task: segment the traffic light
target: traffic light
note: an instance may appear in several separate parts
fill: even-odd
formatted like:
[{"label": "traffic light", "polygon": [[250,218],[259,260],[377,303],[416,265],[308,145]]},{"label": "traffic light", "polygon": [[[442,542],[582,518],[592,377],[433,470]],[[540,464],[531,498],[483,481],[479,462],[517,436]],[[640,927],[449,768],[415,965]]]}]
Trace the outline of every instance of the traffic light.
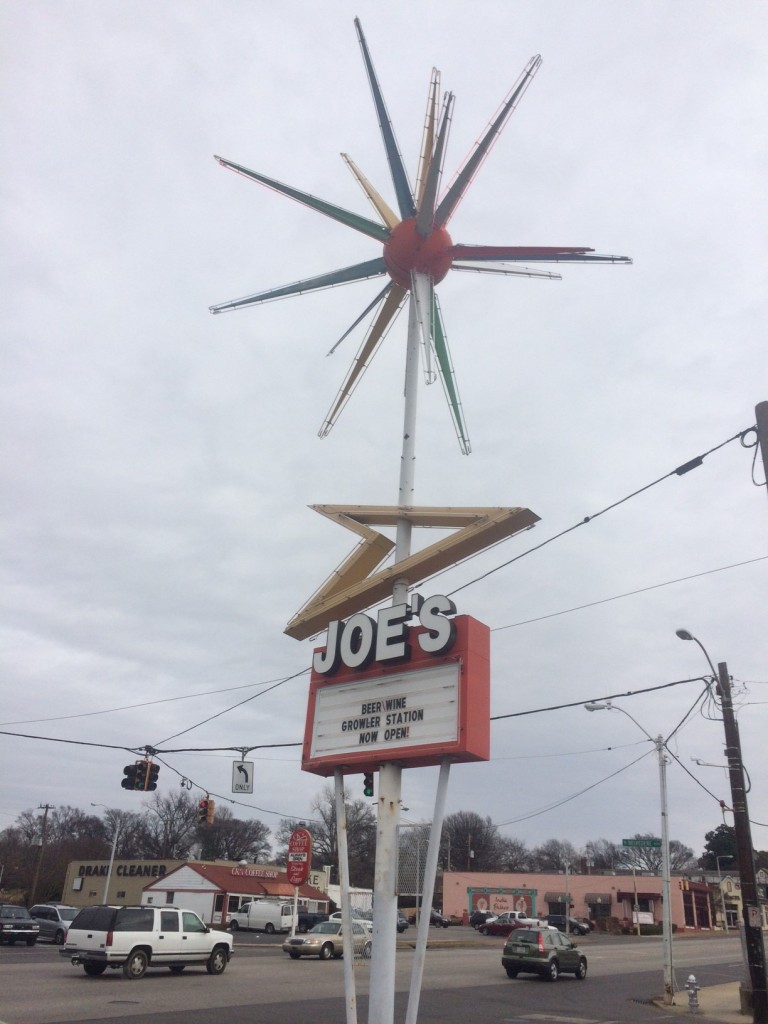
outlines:
[{"label": "traffic light", "polygon": [[374,791],[373,772],[366,772],[364,775],[364,796],[369,797],[374,797]]},{"label": "traffic light", "polygon": [[145,791],[153,791],[157,789],[157,781],[159,774],[159,766],[152,762],[148,762],[146,769],[145,783],[144,787]]},{"label": "traffic light", "polygon": [[207,801],[207,805],[206,816],[205,821],[207,825],[211,825],[214,823],[215,805],[215,801],[209,798]]},{"label": "traffic light", "polygon": [[123,770],[124,778],[121,783],[122,788],[129,790],[135,790],[137,787],[137,781],[139,766],[141,762],[125,766]]},{"label": "traffic light", "polygon": [[209,802],[207,798],[204,798],[199,801],[196,813],[196,824],[199,826],[203,825],[207,823],[208,807]]}]

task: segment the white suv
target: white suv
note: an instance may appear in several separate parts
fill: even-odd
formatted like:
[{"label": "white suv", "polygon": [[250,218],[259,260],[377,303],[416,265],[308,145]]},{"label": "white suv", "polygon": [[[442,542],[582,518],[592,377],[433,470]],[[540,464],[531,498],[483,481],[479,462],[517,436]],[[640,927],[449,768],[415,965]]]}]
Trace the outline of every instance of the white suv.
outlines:
[{"label": "white suv", "polygon": [[204,965],[209,974],[218,975],[224,971],[233,951],[233,937],[227,933],[211,930],[194,912],[173,907],[136,906],[132,907],[95,906],[82,909],[71,924],[59,955],[69,958],[73,965],[81,965],[88,976],[101,976],[108,968],[120,968],[127,979],[141,979],[148,968],[166,967],[173,973],[181,973],[187,965]]}]

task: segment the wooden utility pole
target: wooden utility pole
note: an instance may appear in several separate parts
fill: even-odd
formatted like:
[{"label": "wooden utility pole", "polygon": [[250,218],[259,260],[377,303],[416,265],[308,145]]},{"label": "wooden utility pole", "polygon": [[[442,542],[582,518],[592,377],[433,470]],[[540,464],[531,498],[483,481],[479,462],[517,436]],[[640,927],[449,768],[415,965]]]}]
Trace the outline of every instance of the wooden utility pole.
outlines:
[{"label": "wooden utility pole", "polygon": [[29,906],[33,905],[36,901],[37,890],[47,834],[47,822],[48,812],[52,809],[52,805],[39,805],[39,809],[43,809],[44,813],[41,830],[41,841],[37,859],[33,883],[30,891],[29,902]]},{"label": "wooden utility pole", "polygon": [[[764,477],[768,482],[768,401],[759,402],[755,409],[757,427],[757,438],[762,457]],[[768,494],[768,485],[766,489]]]},{"label": "wooden utility pole", "polygon": [[757,885],[755,861],[747,803],[747,793],[738,726],[733,710],[727,663],[718,663],[718,688],[722,708],[734,820],[734,827],[741,888],[743,920],[747,963],[752,991],[753,1024],[768,1024],[768,993],[766,987],[766,959],[762,932],[760,903]]}]

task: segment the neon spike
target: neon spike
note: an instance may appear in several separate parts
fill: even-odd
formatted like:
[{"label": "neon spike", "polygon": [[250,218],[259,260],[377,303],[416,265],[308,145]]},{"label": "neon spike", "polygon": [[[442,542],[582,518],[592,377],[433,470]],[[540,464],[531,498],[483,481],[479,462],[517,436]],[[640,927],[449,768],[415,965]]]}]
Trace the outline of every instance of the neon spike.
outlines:
[{"label": "neon spike", "polygon": [[376,318],[361,346],[335,399],[318,433],[321,438],[328,435],[377,351],[380,344],[389,328],[396,318],[408,294],[406,290],[393,283],[390,287]]},{"label": "neon spike", "polygon": [[335,343],[331,348],[327,354],[328,356],[333,354],[340,345],[365,318],[382,300],[392,286],[390,281],[382,290],[353,322],[350,326]]},{"label": "neon spike", "polygon": [[425,382],[428,385],[434,382],[436,375],[432,367],[432,312],[434,297],[434,289],[432,280],[426,274],[411,272],[411,300],[414,304],[416,319],[419,325]]},{"label": "neon spike", "polygon": [[472,452],[469,437],[464,421],[462,408],[457,385],[438,300],[435,293],[433,305],[433,334],[435,350],[441,381],[451,414],[462,454],[468,455]]},{"label": "neon spike", "polygon": [[354,23],[360,44],[377,114],[401,217],[403,219],[413,216],[416,212],[412,192],[405,168],[368,49],[359,19],[355,18]]},{"label": "neon spike", "polygon": [[347,154],[341,152],[341,156],[386,226],[391,230],[400,222],[400,218],[394,213],[386,202]]},{"label": "neon spike", "polygon": [[312,291],[320,290],[377,276],[381,276],[387,272],[383,258],[378,258],[315,277],[301,280],[285,286],[271,289],[209,307],[210,312],[216,314]]},{"label": "neon spike", "polygon": [[426,239],[431,232],[435,222],[435,203],[442,175],[445,152],[451,121],[454,98],[453,93],[448,93],[445,98],[439,131],[432,160],[431,160],[422,199],[417,217],[416,227],[419,234]]},{"label": "neon spike", "polygon": [[416,180],[416,206],[419,211],[422,207],[422,201],[427,175],[432,158],[437,120],[438,100],[440,88],[440,71],[434,67],[432,70],[426,110],[419,164]]},{"label": "neon spike", "polygon": [[390,233],[385,227],[351,212],[320,199],[220,157],[215,156],[216,160],[223,166],[266,186],[328,216],[333,219],[380,241],[386,241]]},{"label": "neon spike", "polygon": [[584,247],[508,246],[484,246],[459,244],[452,247],[453,259],[490,261],[509,260],[521,260],[543,262],[571,262],[584,263],[601,262],[631,264],[632,258],[621,256],[596,254],[593,249]]},{"label": "neon spike", "polygon": [[541,55],[536,55],[531,59],[495,118],[489,125],[482,139],[478,141],[475,149],[466,162],[464,166],[456,175],[445,196],[438,207],[435,217],[435,226],[445,226],[482,163],[485,159],[508,119],[542,63]]},{"label": "neon spike", "polygon": [[485,274],[492,274],[554,280],[562,280],[562,275],[556,272],[537,270],[525,267],[517,267],[502,263],[483,264],[479,262],[475,263],[462,264],[453,262],[451,269],[461,271]]}]

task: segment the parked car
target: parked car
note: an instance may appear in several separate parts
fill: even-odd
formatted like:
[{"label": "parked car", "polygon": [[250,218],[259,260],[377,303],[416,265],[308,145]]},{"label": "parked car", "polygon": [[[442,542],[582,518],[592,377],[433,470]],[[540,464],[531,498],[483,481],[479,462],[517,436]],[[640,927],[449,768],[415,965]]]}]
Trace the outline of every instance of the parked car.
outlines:
[{"label": "parked car", "polygon": [[586,979],[588,966],[586,957],[581,953],[576,945],[552,926],[538,929],[518,929],[512,932],[504,945],[501,962],[509,978],[516,978],[519,973],[533,973],[548,981],[556,981],[561,973],[573,973],[578,980]]},{"label": "parked car", "polygon": [[398,911],[397,918],[397,932],[402,933],[409,927],[409,923],[405,916],[402,912]]},{"label": "parked car", "polygon": [[[343,957],[342,925],[340,921],[330,920],[317,925],[304,935],[287,938],[282,944],[282,949],[293,959],[298,959],[304,956],[317,956],[322,960],[329,960]],[[351,926],[354,955],[370,958],[372,943],[369,934],[361,922],[353,921]]]},{"label": "parked car", "polygon": [[[359,910],[353,907],[352,910],[352,921],[362,926],[367,933],[371,934],[373,930],[372,914],[369,911]],[[340,926],[342,919],[342,915],[341,911],[336,911],[329,916],[328,920]]]},{"label": "parked car", "polygon": [[69,959],[73,965],[81,965],[88,976],[101,976],[108,968],[121,969],[125,978],[135,980],[143,977],[148,968],[166,967],[173,973],[181,973],[187,966],[204,965],[209,974],[220,975],[224,971],[233,951],[233,938],[228,932],[211,930],[194,912],[173,907],[131,906],[93,906],[82,909],[71,923],[60,955]]},{"label": "parked car", "polygon": [[37,923],[39,927],[39,939],[45,938],[59,945],[64,943],[69,926],[79,912],[78,908],[61,904],[49,903],[36,905],[30,908],[30,915]]},{"label": "parked car", "polygon": [[6,942],[12,946],[18,941],[23,941],[30,947],[36,943],[39,932],[39,927],[26,908],[14,904],[2,903],[0,907],[0,943]]},{"label": "parked car", "polygon": [[488,920],[479,926],[478,931],[485,935],[498,935],[505,936],[510,934],[515,929],[523,927],[532,927],[542,924],[541,920],[528,917],[524,912],[509,911]]},{"label": "parked car", "polygon": [[488,920],[493,918],[495,916],[489,912],[476,910],[469,917],[469,923],[473,928],[477,928]]},{"label": "parked car", "polygon": [[[447,928],[450,924],[450,919],[442,914],[433,907],[430,911],[430,925]],[[409,918],[411,924],[416,924],[416,915],[411,915],[410,920]],[[422,909],[421,913],[425,915],[426,911]]]},{"label": "parked car", "polygon": [[[587,935],[590,931],[589,924],[572,917],[568,917],[568,933],[578,935]],[[566,915],[550,914],[542,919],[545,923],[560,930],[558,931],[566,932]]]}]

